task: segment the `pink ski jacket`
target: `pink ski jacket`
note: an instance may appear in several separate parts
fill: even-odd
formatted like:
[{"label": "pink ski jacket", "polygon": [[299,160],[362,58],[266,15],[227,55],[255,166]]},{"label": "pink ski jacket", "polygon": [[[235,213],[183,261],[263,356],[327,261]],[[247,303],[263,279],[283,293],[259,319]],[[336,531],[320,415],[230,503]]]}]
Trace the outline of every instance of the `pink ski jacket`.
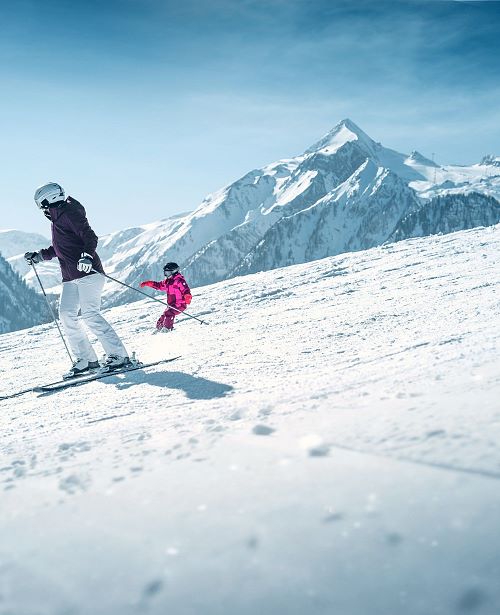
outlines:
[{"label": "pink ski jacket", "polygon": [[187,305],[191,302],[192,297],[190,289],[182,274],[181,273],[177,273],[172,276],[159,282],[155,281],[146,281],[141,283],[141,287],[146,286],[165,292],[167,295],[167,303],[172,306],[179,309],[185,309]]}]

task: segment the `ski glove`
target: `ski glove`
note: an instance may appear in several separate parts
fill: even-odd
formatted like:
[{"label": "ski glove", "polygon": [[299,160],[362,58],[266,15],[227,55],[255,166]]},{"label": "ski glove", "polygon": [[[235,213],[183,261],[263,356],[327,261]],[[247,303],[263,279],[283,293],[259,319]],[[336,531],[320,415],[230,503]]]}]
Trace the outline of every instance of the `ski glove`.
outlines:
[{"label": "ski glove", "polygon": [[93,265],[93,261],[92,256],[86,253],[82,253],[80,259],[77,264],[77,270],[84,273],[90,273],[92,269]]},{"label": "ski glove", "polygon": [[43,261],[42,253],[38,252],[27,252],[23,255],[25,259],[30,265],[39,263]]},{"label": "ski glove", "polygon": [[153,287],[153,282],[151,281],[143,281],[145,282],[141,282],[140,285],[141,288],[144,287],[148,286]]}]

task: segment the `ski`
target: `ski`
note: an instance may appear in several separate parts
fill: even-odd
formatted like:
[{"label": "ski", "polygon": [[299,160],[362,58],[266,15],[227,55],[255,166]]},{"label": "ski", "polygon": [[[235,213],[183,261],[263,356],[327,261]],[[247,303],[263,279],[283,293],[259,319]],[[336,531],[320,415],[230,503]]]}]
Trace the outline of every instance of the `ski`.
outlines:
[{"label": "ski", "polygon": [[21,396],[28,393],[33,392],[33,387],[31,387],[9,394],[0,396],[0,401],[10,399]]},{"label": "ski", "polygon": [[143,369],[165,363],[173,361],[181,357],[172,357],[174,358],[165,359],[154,362],[144,364],[139,362],[130,364],[130,365],[116,369],[104,372],[95,372],[97,373],[82,376],[78,376],[68,379],[62,380],[33,388],[34,392],[46,393],[52,391],[57,391],[76,386],[86,384],[90,382],[117,375]]},{"label": "ski", "polygon": [[170,358],[148,363],[135,362],[125,367],[105,372],[97,372],[60,380],[43,385],[28,388],[9,395],[0,396],[0,401],[13,398],[32,392],[44,393],[48,392],[62,390],[74,386],[82,385],[93,381],[120,374],[147,368],[164,363],[169,363],[181,357],[179,356]]}]

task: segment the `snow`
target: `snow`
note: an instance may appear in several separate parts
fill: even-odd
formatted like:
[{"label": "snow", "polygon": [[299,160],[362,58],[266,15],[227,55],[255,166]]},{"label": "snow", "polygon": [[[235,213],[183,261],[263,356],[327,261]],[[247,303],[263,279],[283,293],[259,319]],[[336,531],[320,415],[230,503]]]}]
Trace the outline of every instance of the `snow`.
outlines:
[{"label": "snow", "polygon": [[[249,276],[195,289],[191,311],[209,320],[209,327],[182,317],[171,335],[150,336],[160,305],[142,301],[108,310],[107,317],[143,361],[182,355],[168,365],[114,377],[53,394],[30,394],[0,402],[0,490],[0,614],[30,614],[265,614],[414,615],[475,613],[497,615],[500,609],[498,520],[500,516],[499,301],[500,230],[498,226],[411,240]],[[0,336],[0,364],[3,392],[50,381],[67,367],[64,350],[52,324]]]},{"label": "snow", "polygon": [[413,161],[409,163],[413,169],[417,170],[424,179],[413,181],[408,184],[418,192],[420,196],[427,199],[438,195],[451,194],[468,194],[472,192],[479,192],[500,199],[500,173],[493,165],[485,164],[478,164],[467,166],[454,165],[440,166],[435,166]]},{"label": "snow", "polygon": [[350,141],[355,141],[359,140],[358,132],[361,132],[355,125],[351,124],[349,120],[344,120],[336,126],[329,132],[318,142],[311,147],[307,152],[320,152],[324,154],[333,154],[346,143]]},{"label": "snow", "polygon": [[295,199],[310,187],[313,180],[318,174],[318,172],[314,170],[308,171],[301,174],[298,180],[283,189],[276,200],[276,205],[279,206],[286,205]]}]

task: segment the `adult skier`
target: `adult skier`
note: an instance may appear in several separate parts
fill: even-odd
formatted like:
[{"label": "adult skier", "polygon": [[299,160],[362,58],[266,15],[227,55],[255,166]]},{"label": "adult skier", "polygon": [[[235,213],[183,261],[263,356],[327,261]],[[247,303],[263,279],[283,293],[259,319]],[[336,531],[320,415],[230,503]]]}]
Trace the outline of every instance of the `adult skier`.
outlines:
[{"label": "adult skier", "polygon": [[[104,366],[110,370],[122,367],[130,363],[128,354],[122,342],[114,330],[100,312],[102,290],[105,282],[105,277],[94,272],[104,273],[101,261],[96,251],[98,238],[90,226],[83,206],[73,197],[66,197],[64,189],[58,183],[49,183],[36,190],[34,197],[36,204],[47,218],[51,221],[52,245],[45,249],[24,254],[26,261],[30,264],[58,258],[62,275],[62,289],[59,308],[59,316],[75,359],[72,369],[64,377],[75,376],[100,367],[97,356],[89,340],[81,321],[85,323],[88,328],[98,339],[107,355]],[[81,310],[81,319],[77,316]]]},{"label": "adult skier", "polygon": [[165,310],[156,323],[156,332],[167,332],[173,329],[174,320],[176,315],[185,310],[190,303],[192,299],[191,291],[183,275],[180,273],[178,264],[174,262],[168,262],[163,268],[165,279],[161,281],[147,281],[141,282],[140,287],[150,287],[167,293],[167,302],[170,307]]}]

